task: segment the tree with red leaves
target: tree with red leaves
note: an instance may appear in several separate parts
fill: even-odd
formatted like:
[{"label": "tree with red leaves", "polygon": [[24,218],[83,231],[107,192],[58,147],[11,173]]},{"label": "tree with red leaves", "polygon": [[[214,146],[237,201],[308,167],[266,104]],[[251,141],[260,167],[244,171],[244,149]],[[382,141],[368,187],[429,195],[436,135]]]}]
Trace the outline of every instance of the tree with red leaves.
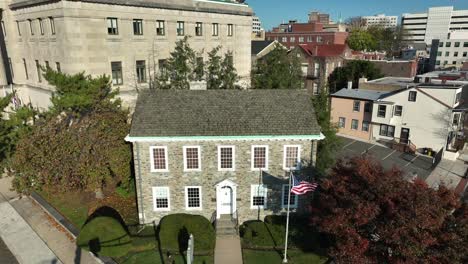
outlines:
[{"label": "tree with red leaves", "polygon": [[312,205],[317,213],[312,219],[313,224],[328,237],[331,244],[328,253],[339,263],[467,263],[468,241],[468,211],[460,208],[459,200],[453,192],[442,186],[436,190],[429,188],[422,180],[407,181],[402,172],[396,168],[385,171],[380,164],[369,157],[357,157],[348,161],[339,161],[327,179],[321,185],[321,189]]}]

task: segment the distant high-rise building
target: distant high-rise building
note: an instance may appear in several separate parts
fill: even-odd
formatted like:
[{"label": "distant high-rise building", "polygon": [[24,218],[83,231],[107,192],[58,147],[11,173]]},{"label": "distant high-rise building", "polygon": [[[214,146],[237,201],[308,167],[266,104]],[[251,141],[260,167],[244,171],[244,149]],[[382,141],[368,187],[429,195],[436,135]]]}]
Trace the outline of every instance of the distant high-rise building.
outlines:
[{"label": "distant high-rise building", "polygon": [[313,12],[309,13],[309,21],[310,23],[315,22],[324,23],[322,24],[327,24],[331,23],[330,19],[330,15],[325,13],[321,13],[316,11],[311,11]]},{"label": "distant high-rise building", "polygon": [[371,16],[363,16],[362,19],[364,20],[365,24],[366,27],[377,26],[383,27],[386,28],[394,28],[397,26],[398,18],[397,16],[387,16],[384,14],[377,14],[379,15]]},{"label": "distant high-rise building", "polygon": [[262,30],[261,23],[261,22],[258,16],[253,16],[252,19],[252,32],[254,33],[258,33]]},{"label": "distant high-rise building", "polygon": [[454,6],[449,6],[447,7],[435,7],[429,8],[427,12],[423,13],[403,14],[401,23],[405,32],[404,40],[408,42],[420,43],[424,42],[427,44],[431,44],[433,39],[442,39],[447,38],[448,32],[453,31],[468,30],[468,10],[454,10]]}]

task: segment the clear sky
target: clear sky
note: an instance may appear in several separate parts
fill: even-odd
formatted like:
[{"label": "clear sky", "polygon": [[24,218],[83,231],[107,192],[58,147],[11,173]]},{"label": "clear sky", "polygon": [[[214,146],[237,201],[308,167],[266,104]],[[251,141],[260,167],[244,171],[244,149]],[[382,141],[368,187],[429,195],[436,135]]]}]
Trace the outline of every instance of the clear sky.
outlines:
[{"label": "clear sky", "polygon": [[428,7],[437,6],[453,6],[457,9],[468,9],[468,0],[247,0],[246,2],[252,7],[255,13],[259,16],[262,23],[262,27],[268,30],[282,22],[292,19],[297,19],[304,22],[307,21],[307,15],[310,10],[317,10],[331,15],[332,19],[336,21],[340,18],[340,14],[343,19],[354,16],[374,15],[383,13],[387,15],[396,15],[400,17],[402,13],[409,13],[422,12],[426,11]]}]

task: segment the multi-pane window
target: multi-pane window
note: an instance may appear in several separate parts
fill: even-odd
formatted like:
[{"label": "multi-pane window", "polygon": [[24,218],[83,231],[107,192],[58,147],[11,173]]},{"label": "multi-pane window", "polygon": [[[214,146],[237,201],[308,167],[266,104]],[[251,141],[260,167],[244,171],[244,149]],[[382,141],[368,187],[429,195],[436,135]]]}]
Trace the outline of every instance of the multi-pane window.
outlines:
[{"label": "multi-pane window", "polygon": [[368,132],[369,130],[369,122],[367,121],[363,121],[362,124],[362,131]]},{"label": "multi-pane window", "polygon": [[218,146],[218,169],[221,170],[234,170],[234,146]]},{"label": "multi-pane window", "polygon": [[451,47],[451,42],[446,42],[446,47]]},{"label": "multi-pane window", "polygon": [[43,20],[39,18],[38,21],[41,35],[44,35],[44,33]]},{"label": "multi-pane window", "polygon": [[228,24],[227,27],[228,31],[227,29],[227,34],[229,37],[233,36],[234,32],[234,25],[232,24]]},{"label": "multi-pane window", "polygon": [[462,56],[465,57],[467,57],[468,53],[468,52],[464,51],[466,52],[463,52]]},{"label": "multi-pane window", "polygon": [[145,60],[139,60],[137,61],[136,62],[136,69],[137,79],[138,83],[145,83],[146,81],[146,64]]},{"label": "multi-pane window", "polygon": [[344,117],[339,117],[338,127],[341,128],[345,128],[346,118]]},{"label": "multi-pane window", "polygon": [[201,187],[197,186],[191,186],[189,187],[185,187],[185,189],[186,209],[190,210],[197,209],[201,209],[202,207],[202,201],[201,203],[202,198]]},{"label": "multi-pane window", "polygon": [[468,47],[468,42],[464,42],[463,48],[464,47]]},{"label": "multi-pane window", "polygon": [[358,130],[358,123],[359,121],[355,119],[352,119],[351,125],[351,129],[354,130]]},{"label": "multi-pane window", "polygon": [[380,126],[380,131],[379,133],[381,136],[394,137],[394,135],[395,127],[393,126],[382,124]]},{"label": "multi-pane window", "polygon": [[253,170],[260,169],[268,169],[268,146],[254,146],[256,145],[252,146],[252,168]]},{"label": "multi-pane window", "polygon": [[51,33],[53,35],[55,35],[56,31],[55,33],[55,22],[53,17],[49,17],[49,21]]},{"label": "multi-pane window", "polygon": [[282,37],[281,41],[283,42],[287,42],[287,37]]},{"label": "multi-pane window", "polygon": [[[282,207],[285,208],[288,206],[288,203],[290,187],[288,184],[284,184],[283,186],[282,184]],[[298,196],[292,193],[291,192],[290,201],[290,208],[297,208],[298,202]]]},{"label": "multi-pane window", "polygon": [[56,68],[57,72],[61,72],[61,67],[59,62],[56,62]]},{"label": "multi-pane window", "polygon": [[445,52],[445,56],[448,57],[450,56],[450,52],[446,51],[448,52]]},{"label": "multi-pane window", "polygon": [[298,41],[302,43],[303,41],[304,43],[304,37],[300,37],[299,36]]},{"label": "multi-pane window", "polygon": [[46,69],[49,69],[50,68],[49,61],[45,61],[45,65]]},{"label": "multi-pane window", "polygon": [[18,36],[21,36],[21,32],[20,23],[19,21],[16,21],[17,28]]},{"label": "multi-pane window", "polygon": [[400,116],[402,115],[402,111],[403,107],[404,106],[398,105],[395,106],[394,115],[396,116]]},{"label": "multi-pane window", "polygon": [[155,147],[150,147],[151,170],[152,172],[163,171],[168,171],[168,170],[167,147],[163,146],[153,146]]},{"label": "multi-pane window", "polygon": [[118,19],[116,18],[107,18],[107,26],[108,34],[111,35],[118,35]]},{"label": "multi-pane window", "polygon": [[200,170],[201,166],[200,165],[200,147],[198,146],[190,146],[184,147],[186,146],[183,147],[184,169],[185,171],[196,170]]},{"label": "multi-pane window", "polygon": [[321,36],[317,36],[317,42],[320,42],[318,43],[322,42],[322,37]]},{"label": "multi-pane window", "polygon": [[410,91],[408,97],[408,101],[416,102],[414,101],[416,101],[417,93],[416,91]]},{"label": "multi-pane window", "polygon": [[307,37],[307,42],[313,42],[313,38],[310,36]]},{"label": "multi-pane window", "polygon": [[296,145],[285,145],[284,148],[284,157],[283,168],[287,170],[290,169],[297,169],[300,161],[300,146]]},{"label": "multi-pane window", "polygon": [[203,23],[201,22],[196,22],[195,31],[195,35],[198,36],[202,36],[203,34]]},{"label": "multi-pane window", "polygon": [[458,57],[459,52],[458,54],[458,52],[454,52],[454,57]]},{"label": "multi-pane window", "polygon": [[23,62],[25,73],[25,77],[27,81],[29,78],[27,64],[26,59],[23,58]]},{"label": "multi-pane window", "polygon": [[264,208],[266,207],[267,197],[267,189],[266,185],[251,185],[251,208],[253,209]]},{"label": "multi-pane window", "polygon": [[167,66],[167,60],[165,59],[162,59],[158,60],[158,67],[159,71],[161,74],[165,74],[167,73],[167,69],[166,64]]},{"label": "multi-pane window", "polygon": [[437,56],[442,56],[442,51],[438,51],[437,54]]},{"label": "multi-pane window", "polygon": [[358,112],[360,111],[360,101],[356,100],[353,102],[353,111]]},{"label": "multi-pane window", "polygon": [[319,77],[319,73],[320,67],[319,63],[314,63],[314,77]]},{"label": "multi-pane window", "polygon": [[36,68],[37,72],[37,76],[38,80],[39,83],[43,81],[42,80],[41,67],[38,60],[35,60]]},{"label": "multi-pane window", "polygon": [[295,42],[295,37],[290,37],[290,42]]},{"label": "multi-pane window", "polygon": [[133,29],[134,35],[143,35],[143,20],[141,19],[133,19]]},{"label": "multi-pane window", "polygon": [[170,210],[170,198],[169,187],[154,187],[152,188],[153,196],[153,207],[154,211],[163,210]]},{"label": "multi-pane window", "polygon": [[33,35],[34,35],[33,21],[32,20],[28,20],[29,25],[30,29],[30,34]]},{"label": "multi-pane window", "polygon": [[123,84],[122,64],[121,62],[111,62],[112,81],[113,84],[115,85],[119,85]]},{"label": "multi-pane window", "polygon": [[179,36],[183,36],[185,34],[184,31],[184,22],[182,21],[177,21],[177,35]]},{"label": "multi-pane window", "polygon": [[165,34],[165,21],[163,20],[157,20],[156,25],[156,34],[159,36],[164,36]]},{"label": "multi-pane window", "polygon": [[371,112],[371,104],[370,102],[366,102],[364,105],[364,112],[368,113]]},{"label": "multi-pane window", "polygon": [[444,42],[440,42],[439,45],[439,47],[443,47],[444,46]]},{"label": "multi-pane window", "polygon": [[219,24],[217,23],[213,23],[212,26],[212,36],[218,36],[219,30]]},{"label": "multi-pane window", "polygon": [[381,117],[385,118],[386,114],[386,105],[379,105],[378,108],[377,116],[380,117]]}]

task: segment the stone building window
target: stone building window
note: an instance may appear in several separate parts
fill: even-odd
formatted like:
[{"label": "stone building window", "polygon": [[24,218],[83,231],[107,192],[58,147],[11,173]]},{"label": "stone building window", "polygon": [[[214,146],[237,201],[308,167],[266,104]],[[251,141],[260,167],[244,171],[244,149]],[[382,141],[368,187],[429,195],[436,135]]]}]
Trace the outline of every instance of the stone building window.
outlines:
[{"label": "stone building window", "polygon": [[137,82],[140,83],[146,83],[146,64],[145,60],[140,60],[136,61],[136,66]]},{"label": "stone building window", "polygon": [[264,145],[262,146],[258,145],[254,145],[253,147],[252,145],[252,153],[251,157],[252,163],[252,170],[257,170],[261,169],[264,170],[268,170],[268,146]]},{"label": "stone building window", "polygon": [[30,34],[33,35],[34,35],[33,21],[29,19],[28,21],[30,29]]},{"label": "stone building window", "polygon": [[38,60],[35,60],[36,67],[37,73],[38,82],[41,83],[42,81],[41,67]]},{"label": "stone building window", "polygon": [[267,189],[266,185],[251,185],[251,209],[253,209],[266,208],[267,196]]},{"label": "stone building window", "polygon": [[184,34],[184,22],[182,21],[177,21],[177,35],[180,36],[184,36],[185,32]]},{"label": "stone building window", "polygon": [[156,211],[166,211],[170,210],[170,194],[169,187],[152,187],[153,199],[153,210]]},{"label": "stone building window", "polygon": [[218,146],[218,170],[221,171],[232,171],[236,168],[234,168],[235,160],[235,150],[234,146]]},{"label": "stone building window", "polygon": [[8,61],[10,70],[12,77],[13,78],[14,78],[14,74],[12,61],[11,58],[8,58]]},{"label": "stone building window", "polygon": [[166,146],[152,146],[154,147],[150,147],[150,156],[151,168],[151,172],[167,172],[168,170],[167,148]]},{"label": "stone building window", "polygon": [[20,23],[19,21],[16,21],[17,28],[18,36],[21,36],[21,32]]},{"label": "stone building window", "polygon": [[123,83],[122,62],[111,62],[112,81],[113,84],[116,85],[122,85]]},{"label": "stone building window", "polygon": [[184,146],[183,149],[184,169],[184,171],[198,171],[201,169],[200,160],[200,147],[198,146]]},{"label": "stone building window", "polygon": [[107,18],[107,26],[108,34],[111,35],[118,35],[118,19],[116,18]]},{"label": "stone building window", "polygon": [[56,62],[56,68],[57,72],[61,72],[61,67],[59,62]]},{"label": "stone building window", "polygon": [[[283,184],[282,187],[282,206],[283,208],[287,208],[288,204],[288,197],[290,189],[291,189],[288,184]],[[298,204],[298,196],[292,193],[291,192],[290,204],[290,208],[297,208]]]},{"label": "stone building window", "polygon": [[39,18],[38,21],[41,35],[44,35],[44,33],[43,20]]},{"label": "stone building window", "polygon": [[157,35],[160,36],[164,36],[165,34],[165,21],[163,20],[157,20],[156,31]]},{"label": "stone building window", "polygon": [[231,37],[234,35],[234,25],[232,24],[228,24],[227,27],[228,30],[227,33],[228,36]]},{"label": "stone building window", "polygon": [[29,80],[29,78],[27,64],[26,59],[23,58],[23,63],[25,72],[25,76],[26,80]]},{"label": "stone building window", "polygon": [[201,22],[196,22],[195,31],[195,35],[198,36],[202,36],[203,34],[203,23]]},{"label": "stone building window", "polygon": [[291,170],[298,169],[300,161],[300,146],[298,145],[285,145],[284,148],[284,154],[283,169],[287,170]]},{"label": "stone building window", "polygon": [[133,19],[133,29],[134,35],[143,35],[143,20],[141,19]]},{"label": "stone building window", "polygon": [[201,210],[202,208],[202,194],[201,187],[199,186],[188,186],[190,187],[185,187],[185,195],[186,209],[189,210]]},{"label": "stone building window", "polygon": [[219,24],[217,23],[213,23],[212,26],[212,36],[218,36],[219,32]]},{"label": "stone building window", "polygon": [[53,34],[54,36],[56,32],[55,31],[55,24],[54,19],[53,17],[49,17],[49,22],[52,36]]}]

